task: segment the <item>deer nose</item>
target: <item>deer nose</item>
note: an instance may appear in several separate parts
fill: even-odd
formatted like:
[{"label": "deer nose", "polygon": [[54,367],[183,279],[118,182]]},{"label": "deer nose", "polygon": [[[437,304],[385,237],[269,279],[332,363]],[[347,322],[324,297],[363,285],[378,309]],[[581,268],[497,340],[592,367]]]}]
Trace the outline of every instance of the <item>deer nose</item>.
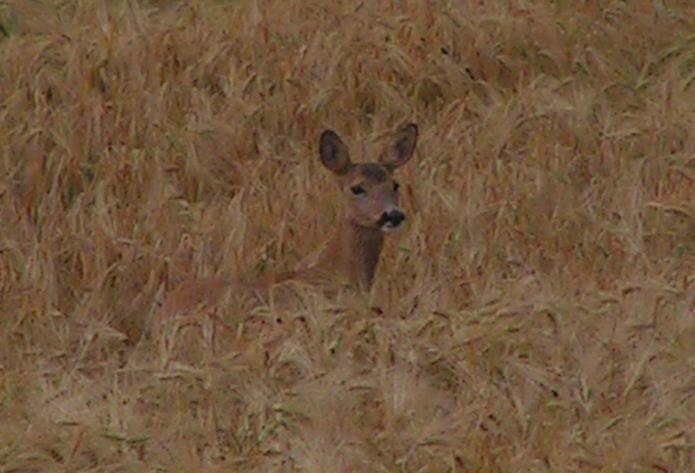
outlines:
[{"label": "deer nose", "polygon": [[394,227],[398,226],[405,220],[406,216],[402,211],[398,210],[393,210],[389,212],[383,212],[381,220],[385,223],[390,223]]}]

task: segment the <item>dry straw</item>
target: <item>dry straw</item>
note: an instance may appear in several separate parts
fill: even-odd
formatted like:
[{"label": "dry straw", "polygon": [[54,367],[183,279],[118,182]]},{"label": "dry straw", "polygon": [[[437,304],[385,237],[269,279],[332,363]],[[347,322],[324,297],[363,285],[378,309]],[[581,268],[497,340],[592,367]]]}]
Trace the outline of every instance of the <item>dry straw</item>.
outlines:
[{"label": "dry straw", "polygon": [[[200,471],[415,472],[620,471],[687,472],[695,470],[695,84],[695,6],[689,1],[580,2],[558,1],[165,1],[0,1],[0,471]],[[416,155],[399,177],[408,226],[386,244],[374,287],[366,296],[338,288],[329,296],[306,285],[296,285],[290,302],[227,293],[220,301],[161,318],[161,302],[182,280],[228,274],[248,280],[287,271],[322,244],[338,217],[340,194],[318,160],[318,137],[325,128],[337,129],[360,160],[374,157],[390,131],[405,121],[417,121],[421,131]]]}]

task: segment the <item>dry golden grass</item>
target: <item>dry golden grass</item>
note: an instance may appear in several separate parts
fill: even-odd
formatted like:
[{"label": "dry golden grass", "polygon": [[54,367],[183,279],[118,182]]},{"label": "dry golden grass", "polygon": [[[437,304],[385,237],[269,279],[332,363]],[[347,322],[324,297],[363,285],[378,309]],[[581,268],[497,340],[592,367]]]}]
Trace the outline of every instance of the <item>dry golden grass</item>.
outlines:
[{"label": "dry golden grass", "polygon": [[[0,472],[85,471],[528,472],[695,472],[695,29],[695,4],[687,1],[444,1],[360,2],[248,0],[171,2],[14,0],[0,5]],[[293,304],[251,301],[230,294],[221,304],[152,324],[164,295],[185,278],[227,273],[251,278],[288,269],[322,242],[335,222],[337,191],[317,157],[317,136],[328,126],[368,153],[382,144],[381,137],[409,119],[422,129],[416,158],[400,173],[409,225],[389,241],[370,297],[343,292],[331,298],[300,286]]]}]

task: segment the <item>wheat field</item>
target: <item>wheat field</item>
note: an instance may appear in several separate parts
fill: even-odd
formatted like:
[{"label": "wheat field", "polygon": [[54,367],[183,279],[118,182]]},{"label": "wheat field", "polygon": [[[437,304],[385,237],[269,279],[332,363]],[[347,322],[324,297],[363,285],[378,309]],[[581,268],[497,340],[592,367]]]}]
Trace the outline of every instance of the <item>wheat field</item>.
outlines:
[{"label": "wheat field", "polygon": [[[686,0],[584,1],[541,0],[336,2],[320,0],[156,1],[18,0],[0,2],[0,472],[695,472],[695,4]],[[340,214],[340,193],[318,159],[318,137],[326,127],[340,132],[358,160],[373,160],[389,133],[406,121],[418,122],[421,134],[414,159],[399,172],[407,226],[387,241],[373,289],[367,294],[341,288],[332,296],[299,284],[291,301],[251,300],[231,292],[220,302],[163,317],[162,302],[185,279],[227,274],[253,279],[286,271],[325,241]]]}]

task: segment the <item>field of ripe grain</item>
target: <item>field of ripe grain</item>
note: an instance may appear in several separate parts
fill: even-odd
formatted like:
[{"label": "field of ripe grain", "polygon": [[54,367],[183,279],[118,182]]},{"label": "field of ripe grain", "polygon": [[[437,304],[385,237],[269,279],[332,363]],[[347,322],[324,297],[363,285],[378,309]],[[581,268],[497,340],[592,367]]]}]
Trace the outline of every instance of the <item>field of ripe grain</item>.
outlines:
[{"label": "field of ripe grain", "polygon": [[[172,1],[0,0],[0,472],[669,472],[695,472],[695,4],[687,0],[583,1],[448,1],[208,0]],[[253,279],[285,271],[317,248],[331,232],[341,206],[334,181],[318,160],[318,137],[325,128],[335,129],[350,145],[356,160],[373,159],[389,133],[408,120],[420,124],[416,157],[399,172],[407,227],[388,239],[373,290],[367,295],[340,289],[332,297],[300,285],[291,304],[237,297],[232,290],[221,303],[165,318],[160,312],[164,298],[185,279],[227,274]]]}]

